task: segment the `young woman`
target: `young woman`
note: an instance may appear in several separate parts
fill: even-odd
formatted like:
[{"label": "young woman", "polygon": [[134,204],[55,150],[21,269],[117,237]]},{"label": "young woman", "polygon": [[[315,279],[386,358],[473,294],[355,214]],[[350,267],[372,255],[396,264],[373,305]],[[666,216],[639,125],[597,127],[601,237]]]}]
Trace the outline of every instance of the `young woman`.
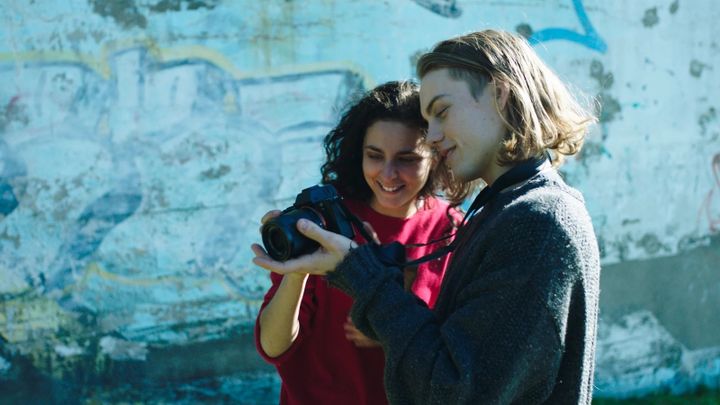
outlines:
[{"label": "young woman", "polygon": [[323,246],[316,252],[282,263],[271,260],[259,246],[254,246],[255,264],[277,273],[289,275],[299,271],[325,275],[329,283],[353,297],[352,318],[360,331],[380,341],[386,357],[385,380],[389,401],[398,404],[540,404],[590,404],[592,396],[600,269],[598,246],[582,195],[565,183],[556,170],[565,156],[576,154],[594,117],[580,106],[558,77],[541,60],[524,38],[512,33],[485,30],[442,41],[418,60],[418,75],[421,79],[421,108],[428,122],[427,142],[432,143],[457,180],[468,182],[481,179],[487,184],[470,207],[466,223],[459,230],[452,260],[433,312],[418,305],[394,278],[392,268],[368,245],[356,247],[352,241],[302,220],[297,223],[298,230]]},{"label": "young woman", "polygon": [[[426,243],[451,234],[463,216],[434,195],[443,188],[456,200],[460,200],[468,188],[453,186],[448,171],[435,159],[432,149],[424,142],[425,122],[421,115],[417,86],[409,82],[389,82],[370,91],[344,114],[336,128],[327,135],[324,143],[327,159],[321,170],[323,183],[333,184],[344,198],[344,203],[353,214],[370,224],[381,244],[396,241],[409,245]],[[301,273],[283,276],[271,273],[272,286],[266,296],[256,323],[256,343],[258,351],[269,362],[275,365],[282,379],[280,404],[381,404],[387,402],[383,382],[384,357],[378,343],[364,336],[348,319],[352,299],[340,290],[330,287],[324,278]],[[448,261],[447,257],[418,265],[417,270],[406,272],[406,286],[430,308],[434,306]],[[408,248],[408,258],[417,258],[447,244],[446,240],[440,243]]]}]

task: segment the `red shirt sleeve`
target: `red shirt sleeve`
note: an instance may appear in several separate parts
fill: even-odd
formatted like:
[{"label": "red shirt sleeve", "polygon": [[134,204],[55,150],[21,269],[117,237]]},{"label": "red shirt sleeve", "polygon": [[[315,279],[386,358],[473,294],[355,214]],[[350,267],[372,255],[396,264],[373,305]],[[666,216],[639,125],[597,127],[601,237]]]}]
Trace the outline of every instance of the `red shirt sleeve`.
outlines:
[{"label": "red shirt sleeve", "polygon": [[312,275],[308,277],[301,301],[299,316],[300,329],[296,339],[284,353],[276,357],[270,357],[264,351],[260,342],[260,317],[266,306],[270,303],[281,283],[283,276],[275,273],[270,273],[272,285],[266,294],[255,322],[254,336],[256,348],[261,357],[269,363],[275,365],[279,365],[293,353],[303,340],[312,323],[317,304],[314,298],[314,290],[318,277]]}]

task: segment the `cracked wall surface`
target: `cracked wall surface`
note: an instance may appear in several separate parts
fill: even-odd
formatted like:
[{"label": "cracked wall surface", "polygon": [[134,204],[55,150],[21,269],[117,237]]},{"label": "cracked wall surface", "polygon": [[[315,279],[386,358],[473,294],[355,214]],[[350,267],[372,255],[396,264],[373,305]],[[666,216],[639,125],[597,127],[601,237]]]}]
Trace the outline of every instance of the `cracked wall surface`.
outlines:
[{"label": "cracked wall surface", "polygon": [[300,189],[318,181],[322,139],[352,95],[388,80],[412,77],[417,56],[441,39],[483,28],[499,28],[523,34],[550,65],[577,89],[600,102],[599,121],[580,155],[561,169],[567,181],[584,193],[600,245],[603,270],[595,395],[621,398],[664,390],[678,392],[720,385],[720,133],[720,39],[716,28],[720,7],[714,0],[673,0],[618,2],[591,0],[514,1],[414,0],[383,2],[317,0],[311,1],[68,0],[64,2],[7,0],[0,9],[0,268],[0,389],[35,399],[32,386],[48,387],[49,399],[60,400],[88,395],[88,387],[107,387],[107,395],[132,396],[123,384],[146,387],[147,401],[176,395],[250,403],[274,402],[278,380],[254,352],[251,326],[269,280],[265,272],[251,266],[249,244],[258,241],[259,218],[266,210],[288,206]]}]

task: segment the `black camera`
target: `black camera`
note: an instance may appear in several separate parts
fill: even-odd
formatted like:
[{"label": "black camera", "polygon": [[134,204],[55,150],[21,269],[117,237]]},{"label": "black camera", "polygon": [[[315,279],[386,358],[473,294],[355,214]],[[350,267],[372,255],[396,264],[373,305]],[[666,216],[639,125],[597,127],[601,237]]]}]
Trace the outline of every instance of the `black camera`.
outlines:
[{"label": "black camera", "polygon": [[264,248],[272,258],[279,261],[283,261],[312,252],[319,248],[319,244],[301,234],[296,228],[296,224],[299,219],[307,219],[327,230],[351,238],[355,236],[350,218],[348,218],[346,208],[342,205],[341,198],[332,185],[316,185],[303,190],[297,196],[294,204],[282,211],[281,215],[270,220],[263,225],[261,231]]}]

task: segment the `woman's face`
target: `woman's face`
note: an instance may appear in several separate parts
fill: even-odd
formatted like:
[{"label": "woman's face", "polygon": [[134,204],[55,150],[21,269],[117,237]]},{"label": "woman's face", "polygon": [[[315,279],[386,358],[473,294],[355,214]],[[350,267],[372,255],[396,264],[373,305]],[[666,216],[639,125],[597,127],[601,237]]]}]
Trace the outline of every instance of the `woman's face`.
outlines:
[{"label": "woman's face", "polygon": [[426,182],[433,163],[431,149],[424,143],[420,130],[410,128],[400,122],[390,121],[377,121],[367,129],[363,145],[363,153],[362,166],[365,180],[373,192],[370,203],[371,207],[376,211],[382,214],[394,217],[405,218],[414,214],[417,210],[416,204],[417,196],[424,186]]}]

